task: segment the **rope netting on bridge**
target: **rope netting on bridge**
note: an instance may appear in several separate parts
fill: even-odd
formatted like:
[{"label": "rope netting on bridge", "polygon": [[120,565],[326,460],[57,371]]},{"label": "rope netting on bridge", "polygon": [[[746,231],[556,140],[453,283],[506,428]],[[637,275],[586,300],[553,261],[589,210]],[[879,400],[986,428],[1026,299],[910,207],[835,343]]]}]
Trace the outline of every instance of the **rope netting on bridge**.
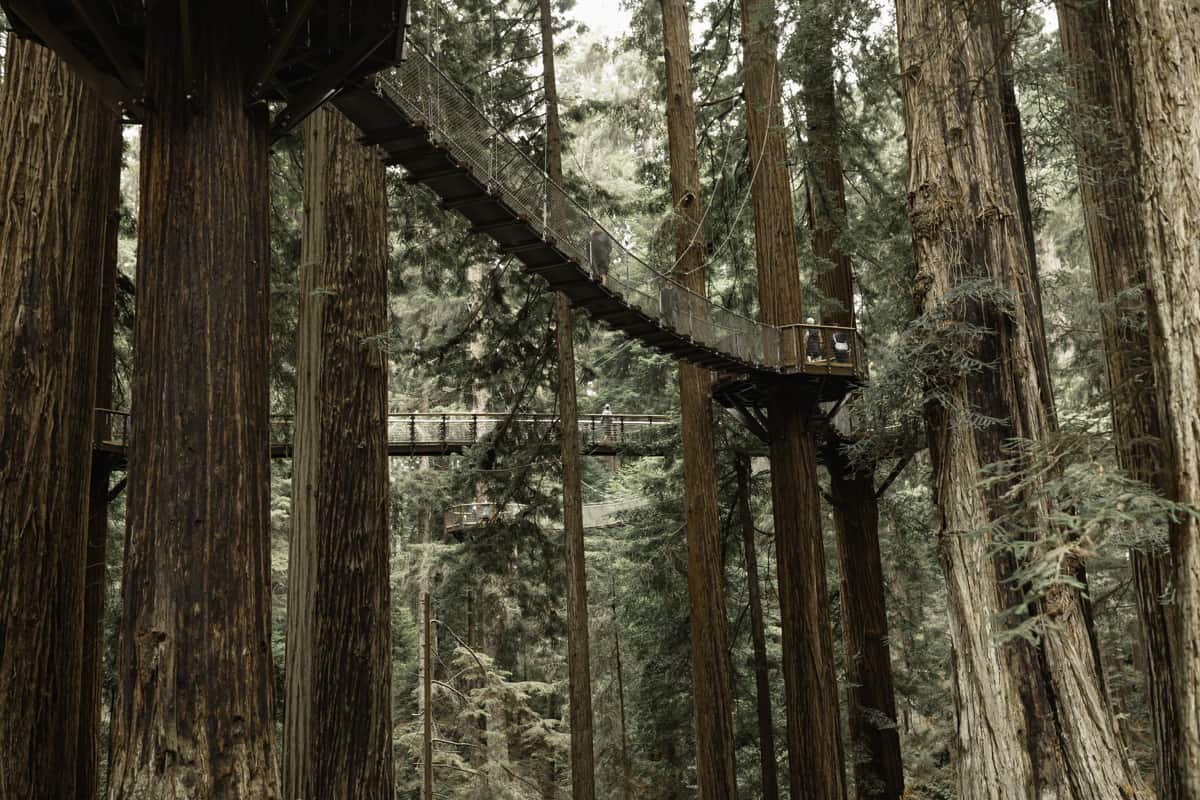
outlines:
[{"label": "rope netting on bridge", "polygon": [[528,226],[625,303],[680,336],[749,364],[770,369],[808,369],[819,361],[823,372],[852,374],[860,361],[861,347],[854,329],[823,325],[769,326],[714,302],[682,285],[675,277],[651,265],[653,260],[636,251],[635,237],[623,226],[606,224],[549,177],[541,164],[502,131],[479,105],[475,95],[448,76],[428,49],[439,49],[415,30],[404,63],[378,77],[378,88],[414,122],[427,129],[432,142],[446,151]]}]

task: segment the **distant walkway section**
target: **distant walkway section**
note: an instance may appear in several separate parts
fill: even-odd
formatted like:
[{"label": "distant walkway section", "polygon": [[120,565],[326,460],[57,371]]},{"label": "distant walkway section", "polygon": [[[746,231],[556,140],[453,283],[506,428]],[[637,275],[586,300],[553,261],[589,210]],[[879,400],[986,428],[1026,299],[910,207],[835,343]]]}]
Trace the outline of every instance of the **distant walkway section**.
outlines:
[{"label": "distant walkway section", "polygon": [[[523,441],[543,439],[548,443],[557,443],[557,415],[539,414],[516,415],[460,412],[434,412],[430,413],[388,414],[388,448],[389,456],[429,456],[458,454],[494,436],[505,426],[511,426]],[[676,419],[666,416],[618,414],[583,414],[578,421],[582,452],[589,455],[653,455],[658,448],[654,443],[653,431],[676,425]],[[97,409],[97,430],[105,432],[96,449],[123,458],[135,429],[128,412]],[[271,420],[271,458],[291,458],[293,449],[294,418],[290,416],[274,416]]]}]

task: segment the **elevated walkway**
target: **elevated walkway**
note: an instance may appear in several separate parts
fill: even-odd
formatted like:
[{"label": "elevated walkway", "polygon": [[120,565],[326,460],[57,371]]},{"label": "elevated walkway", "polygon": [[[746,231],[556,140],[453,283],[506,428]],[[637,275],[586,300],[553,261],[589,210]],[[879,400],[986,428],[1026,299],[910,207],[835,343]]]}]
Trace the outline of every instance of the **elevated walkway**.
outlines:
[{"label": "elevated walkway", "polygon": [[340,110],[362,130],[364,143],[382,148],[388,163],[403,165],[411,183],[424,185],[440,198],[442,208],[465,216],[474,232],[492,237],[501,252],[516,257],[528,273],[539,277],[592,317],[650,347],[710,369],[740,374],[759,382],[790,376],[808,381],[823,399],[836,400],[862,378],[863,350],[855,330],[829,325],[769,327],[695,294],[633,252],[626,243],[546,177],[541,167],[492,125],[485,113],[415,45],[402,65],[379,76],[377,89],[349,88],[333,99]]},{"label": "elevated walkway", "polygon": [[[459,454],[487,440],[506,425],[512,425],[524,440],[543,439],[557,449],[558,419],[556,415],[538,414],[515,415],[453,412],[434,413],[388,414],[388,456],[399,457]],[[674,418],[653,415],[601,414],[578,416],[582,454],[601,456],[658,455],[652,432],[678,424]],[[110,455],[123,462],[127,457],[131,428],[130,415],[126,412],[97,409],[97,429],[105,433],[95,450]],[[289,416],[274,416],[271,420],[271,458],[276,459],[292,458],[294,419]]]}]

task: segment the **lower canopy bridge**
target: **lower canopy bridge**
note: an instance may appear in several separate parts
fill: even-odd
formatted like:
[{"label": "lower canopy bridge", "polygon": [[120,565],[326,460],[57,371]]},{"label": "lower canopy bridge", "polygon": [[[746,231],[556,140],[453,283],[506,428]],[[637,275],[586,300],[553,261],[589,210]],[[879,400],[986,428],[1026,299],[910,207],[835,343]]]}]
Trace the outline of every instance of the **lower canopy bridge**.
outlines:
[{"label": "lower canopy bridge", "polygon": [[[525,440],[545,440],[548,446],[557,447],[558,417],[550,414],[526,414],[518,415],[452,412],[434,413],[388,414],[387,450],[390,456],[428,456],[458,454],[487,440],[508,424]],[[623,455],[627,456],[658,455],[664,448],[652,433],[677,425],[675,418],[666,416],[618,414],[579,415],[578,422],[582,453],[589,455],[604,456]],[[134,431],[128,412],[98,409],[96,425],[102,433],[94,449],[123,461],[127,456],[129,440]],[[290,416],[274,416],[271,420],[271,458],[292,458],[294,419]]]},{"label": "lower canopy bridge", "polygon": [[808,381],[822,399],[836,400],[861,379],[865,353],[855,329],[823,325],[767,326],[700,296],[651,266],[544,174],[543,169],[491,124],[484,111],[419,48],[412,45],[406,62],[377,78],[378,89],[349,88],[333,100],[340,110],[363,131],[363,143],[382,147],[388,162],[406,167],[409,182],[425,185],[440,198],[443,209],[458,212],[471,222],[473,232],[491,236],[501,252],[519,258],[527,272],[544,278],[551,288],[568,296],[574,305],[605,324],[678,359],[762,381],[789,376]]}]

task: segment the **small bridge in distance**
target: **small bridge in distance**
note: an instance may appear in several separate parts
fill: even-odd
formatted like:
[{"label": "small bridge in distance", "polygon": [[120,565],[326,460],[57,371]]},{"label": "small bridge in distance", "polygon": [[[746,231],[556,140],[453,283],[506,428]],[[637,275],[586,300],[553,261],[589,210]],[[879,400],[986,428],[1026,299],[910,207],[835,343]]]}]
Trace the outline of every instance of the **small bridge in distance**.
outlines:
[{"label": "small bridge in distance", "polygon": [[[398,457],[450,455],[459,454],[487,440],[506,426],[512,426],[526,440],[544,439],[550,445],[557,446],[558,416],[551,414],[518,414],[455,412],[429,412],[425,413],[393,413],[388,415],[387,449],[389,456]],[[601,456],[628,455],[657,455],[652,433],[677,424],[677,420],[670,416],[622,414],[579,414],[578,424],[582,454]],[[129,412],[97,408],[96,428],[100,433],[94,449],[123,460],[127,457],[129,443],[133,430]],[[274,415],[271,419],[271,457],[275,459],[292,458],[294,446],[294,417]]]}]

